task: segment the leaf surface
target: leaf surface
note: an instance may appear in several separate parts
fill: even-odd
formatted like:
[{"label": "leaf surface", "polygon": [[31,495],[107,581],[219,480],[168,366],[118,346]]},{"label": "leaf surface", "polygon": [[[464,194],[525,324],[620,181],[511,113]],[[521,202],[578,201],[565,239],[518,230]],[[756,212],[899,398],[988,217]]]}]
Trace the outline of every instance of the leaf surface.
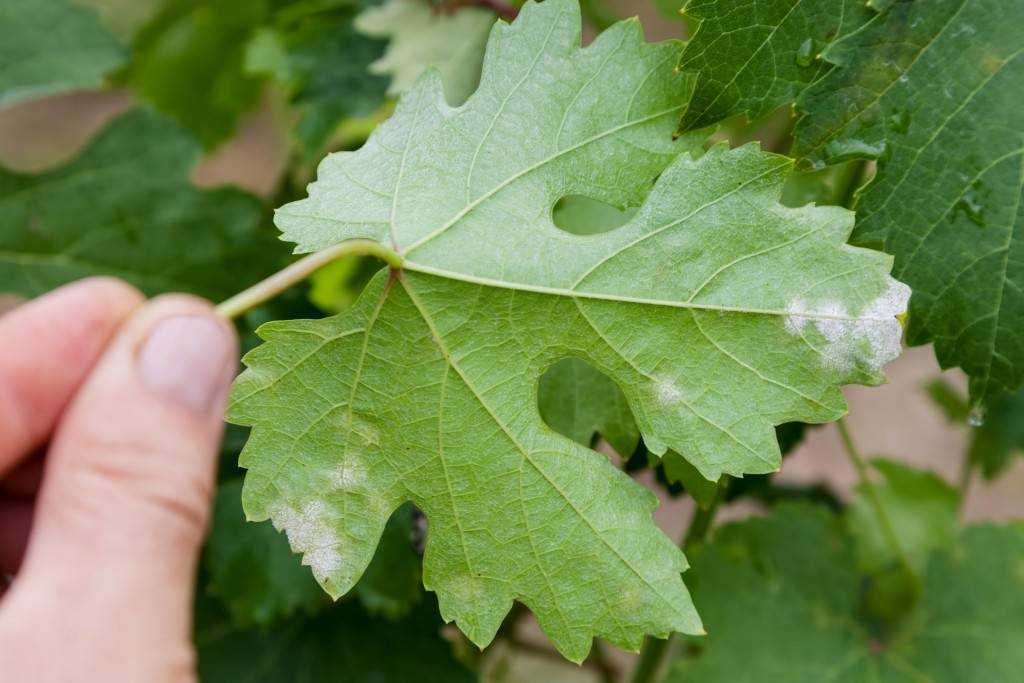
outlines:
[{"label": "leaf surface", "polygon": [[699,23],[679,62],[679,69],[699,73],[693,101],[683,118],[684,129],[701,128],[743,112],[749,119],[756,119],[780,106],[794,101],[801,91],[828,71],[831,65],[818,58],[820,51],[831,41],[850,33],[869,19],[872,14],[862,0],[690,0],[683,9],[684,14]]},{"label": "leaf surface", "polygon": [[372,73],[391,75],[389,94],[396,95],[408,91],[427,68],[434,67],[440,72],[447,100],[452,104],[461,104],[477,88],[484,51],[496,14],[482,7],[462,6],[450,12],[439,11],[425,0],[388,0],[384,4],[366,9],[356,20],[356,28],[368,36],[390,39],[386,53],[369,67]]},{"label": "leaf surface", "polygon": [[896,257],[894,274],[913,288],[908,333],[909,344],[933,342],[942,367],[961,366],[969,376],[973,402],[988,402],[1024,383],[1024,239],[1024,109],[1021,97],[1024,87],[1024,5],[1014,0],[938,0],[934,2],[897,2],[862,29],[829,47],[824,56],[838,67],[803,94],[797,107],[807,114],[797,126],[794,152],[818,165],[856,158],[879,158],[876,178],[859,193],[855,243],[882,247]]},{"label": "leaf surface", "polygon": [[0,290],[31,298],[73,280],[98,274],[121,277],[149,294],[172,291],[185,291],[220,300],[276,268],[285,254],[268,233],[260,229],[261,206],[253,196],[231,188],[200,190],[187,178],[200,153],[197,142],[184,130],[164,117],[139,109],[120,116],[100,132],[75,159],[63,166],[37,175],[24,175],[0,169],[0,283]]},{"label": "leaf surface", "polygon": [[117,39],[101,24],[95,11],[66,0],[14,0],[0,5],[0,24],[4,31],[3,43],[0,47],[0,108],[25,100],[77,89],[97,88],[103,85],[106,75],[121,65],[127,53]]},{"label": "leaf surface", "polygon": [[[637,21],[621,22],[581,50],[579,8],[570,0],[526,5],[514,25],[496,24],[479,90],[459,109],[446,105],[436,72],[428,72],[360,151],[332,155],[322,164],[309,198],[281,208],[276,219],[285,237],[307,252],[360,236],[391,245],[404,259],[402,269],[378,274],[352,308],[333,319],[271,323],[260,330],[267,343],[246,357],[248,368],[235,387],[230,419],[255,428],[239,463],[248,470],[242,498],[250,519],[274,518],[329,593],[346,593],[368,564],[386,519],[403,501],[412,500],[430,520],[423,583],[437,593],[442,613],[480,646],[489,642],[515,599],[527,604],[562,653],[579,662],[596,634],[627,648],[638,648],[643,634],[701,629],[680,577],[686,559],[650,520],[656,498],[599,455],[549,430],[537,410],[537,381],[547,367],[569,355],[584,359],[619,385],[652,452],[678,451],[706,477],[777,470],[780,459],[772,425],[791,420],[818,422],[836,418],[846,409],[838,387],[845,382],[881,382],[881,366],[897,355],[906,289],[888,276],[889,257],[844,245],[852,216],[834,207],[783,208],[777,201],[790,161],[749,146],[731,151],[720,145],[700,156],[692,138],[672,139],[692,83],[673,71],[678,43],[644,44]],[[553,204],[566,195],[584,195],[613,205],[641,207],[625,226],[598,235],[572,235],[551,223]]]},{"label": "leaf surface", "polygon": [[861,683],[868,680],[883,683],[961,683],[965,681],[1008,683],[1018,680],[1024,661],[1024,582],[1020,569],[1024,560],[1024,530],[1019,526],[976,525],[961,532],[953,549],[932,554],[925,570],[921,600],[903,622],[884,626],[882,631],[858,617],[858,596],[863,578],[856,573],[852,544],[834,517],[822,510],[782,506],[771,516],[722,527],[695,560],[691,574],[694,599],[706,621],[709,637],[693,642],[692,656],[679,656],[666,679],[668,683],[747,681],[753,671],[759,680],[793,683]]}]

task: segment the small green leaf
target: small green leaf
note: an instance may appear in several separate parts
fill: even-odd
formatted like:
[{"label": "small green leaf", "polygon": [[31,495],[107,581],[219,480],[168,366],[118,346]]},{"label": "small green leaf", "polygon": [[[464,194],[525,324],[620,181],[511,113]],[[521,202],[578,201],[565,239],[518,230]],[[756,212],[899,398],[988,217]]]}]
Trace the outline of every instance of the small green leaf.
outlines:
[{"label": "small green leaf", "polygon": [[388,0],[383,5],[366,9],[356,20],[357,29],[368,36],[391,39],[386,54],[369,67],[372,73],[391,75],[391,84],[387,92],[395,96],[409,90],[425,70],[431,66],[440,72],[448,102],[454,105],[463,103],[476,88],[479,81],[483,55],[488,36],[495,19],[494,13],[481,7],[463,6],[449,12],[441,12],[424,0]]},{"label": "small green leaf", "polygon": [[120,66],[126,58],[126,52],[117,39],[101,24],[95,11],[66,0],[5,0],[0,6],[0,25],[3,31],[3,40],[0,46],[0,108],[30,99],[72,90],[97,88],[103,85],[107,74]]},{"label": "small green leaf", "polygon": [[64,166],[32,176],[0,170],[0,275],[0,290],[32,297],[73,280],[92,275],[113,275],[124,279],[150,294],[182,290],[213,299],[225,298],[280,267],[288,252],[260,224],[263,210],[255,197],[231,188],[200,190],[190,183],[189,175],[201,152],[194,138],[167,118],[139,109],[118,117],[98,134],[78,156]]}]

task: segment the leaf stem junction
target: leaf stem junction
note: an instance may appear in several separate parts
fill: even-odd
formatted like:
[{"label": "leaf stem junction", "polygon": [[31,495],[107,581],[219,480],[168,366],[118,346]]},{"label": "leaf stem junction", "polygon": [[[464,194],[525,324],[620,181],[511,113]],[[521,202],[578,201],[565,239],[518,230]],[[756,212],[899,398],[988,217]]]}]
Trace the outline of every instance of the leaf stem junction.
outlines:
[{"label": "leaf stem junction", "polygon": [[404,261],[399,254],[377,241],[366,239],[352,239],[310,254],[219,304],[216,309],[219,314],[228,319],[233,319],[276,296],[287,289],[305,279],[318,269],[340,258],[351,255],[365,255],[377,257],[394,269],[400,269]]}]

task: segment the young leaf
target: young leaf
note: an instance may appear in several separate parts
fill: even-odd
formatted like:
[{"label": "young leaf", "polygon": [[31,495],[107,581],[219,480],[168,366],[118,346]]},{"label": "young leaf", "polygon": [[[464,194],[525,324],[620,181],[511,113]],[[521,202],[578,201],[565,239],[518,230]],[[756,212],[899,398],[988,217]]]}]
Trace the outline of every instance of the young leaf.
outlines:
[{"label": "young leaf", "polygon": [[95,11],[66,0],[17,0],[0,3],[0,26],[3,30],[3,43],[0,47],[0,108],[29,99],[77,89],[97,88],[103,85],[105,76],[123,63],[127,53],[115,37],[102,26]]},{"label": "young leaf", "polygon": [[408,91],[427,68],[434,67],[441,73],[448,102],[454,105],[463,103],[476,88],[479,81],[484,50],[491,27],[495,19],[494,13],[480,7],[462,6],[449,13],[440,12],[425,0],[388,0],[385,4],[367,9],[356,20],[356,28],[368,36],[391,39],[384,56],[371,65],[370,69],[373,74],[388,74],[392,77],[388,93],[395,95]]},{"label": "young leaf", "polygon": [[199,190],[187,178],[201,151],[193,138],[167,118],[139,109],[121,116],[99,133],[77,157],[62,167],[36,175],[17,174],[0,168],[0,271],[0,291],[32,297],[75,279],[93,275],[112,275],[123,278],[150,294],[171,291],[186,291],[219,300],[278,267],[283,252],[269,234],[260,229],[261,206],[254,197],[234,189]]},{"label": "young leaf", "polygon": [[783,506],[768,518],[754,519],[719,529],[713,542],[699,551],[691,575],[694,598],[708,626],[709,637],[695,641],[676,661],[666,683],[715,683],[750,679],[750,672],[756,672],[756,680],[802,683],[875,681],[893,683],[984,681],[988,683],[1017,682],[1024,663],[1024,593],[1020,569],[1024,560],[1024,530],[1019,526],[975,526],[960,533],[955,550],[933,554],[927,565],[920,600],[903,622],[879,626],[860,619],[857,600],[863,578],[855,572],[851,544],[833,517],[822,510]]},{"label": "young leaf", "polygon": [[[915,566],[921,567],[930,552],[951,546],[957,532],[959,495],[955,488],[933,473],[916,469],[896,461],[878,458],[871,462],[872,468],[883,477],[883,482],[873,485],[890,521],[901,548]],[[855,544],[860,567],[866,571],[877,571],[897,562],[892,549],[882,533],[876,512],[867,498],[862,485],[858,485],[856,498],[847,511],[847,522]]]},{"label": "young leaf", "polygon": [[756,119],[778,107],[793,101],[803,89],[826,73],[831,66],[818,58],[820,51],[831,41],[850,33],[869,19],[872,14],[861,0],[689,0],[682,12],[699,23],[679,62],[679,69],[699,73],[693,100],[683,119],[683,129],[701,128],[743,112],[749,119]]},{"label": "young leaf", "polygon": [[451,646],[440,634],[441,626],[432,607],[424,606],[399,623],[370,618],[353,603],[335,606],[313,619],[296,618],[277,625],[272,629],[236,630],[218,611],[216,605],[207,600],[199,605],[195,635],[200,679],[205,683],[278,683],[342,681],[346,683],[371,683],[415,681],[422,683],[470,683],[476,678],[452,656]]},{"label": "young leaf", "polygon": [[[882,381],[881,366],[897,355],[906,289],[888,276],[889,257],[843,244],[852,223],[849,211],[831,207],[783,208],[776,202],[791,161],[748,146],[733,151],[719,145],[698,158],[678,153],[694,143],[672,137],[692,83],[672,70],[678,43],[646,44],[635,19],[617,24],[580,50],[580,10],[573,0],[526,4],[515,23],[495,26],[479,90],[459,109],[446,106],[437,73],[428,71],[360,151],[333,155],[322,164],[310,197],[278,210],[283,235],[307,252],[360,236],[393,246],[402,266],[376,276],[353,307],[334,319],[272,323],[260,330],[267,343],[247,356],[248,370],[236,384],[230,419],[255,427],[240,462],[248,471],[242,499],[250,519],[274,518],[332,595],[346,593],[367,565],[389,512],[411,499],[430,519],[423,583],[437,592],[442,612],[479,645],[488,644],[514,599],[526,603],[563,654],[579,662],[596,634],[629,649],[638,647],[644,633],[699,632],[700,626],[680,578],[686,560],[649,518],[656,499],[599,455],[546,429],[537,411],[537,380],[548,366],[569,355],[585,359],[616,382],[626,396],[647,446],[658,455],[672,447],[707,477],[774,471],[780,459],[772,425],[791,420],[821,422],[843,414],[841,383]],[[551,207],[572,193],[639,210],[628,223],[608,233],[573,236],[552,224]]]},{"label": "young leaf", "polygon": [[879,158],[877,177],[859,194],[855,243],[882,246],[896,256],[895,274],[914,288],[908,335],[910,344],[934,343],[941,366],[960,365],[970,376],[970,392],[975,402],[988,402],[1024,383],[1024,261],[1022,257],[1024,114],[1020,95],[1024,90],[1024,6],[1016,0],[938,0],[934,2],[898,2],[859,31],[830,46],[824,57],[839,66],[805,92],[797,106],[807,114],[797,126],[795,151],[817,165],[857,158]]}]

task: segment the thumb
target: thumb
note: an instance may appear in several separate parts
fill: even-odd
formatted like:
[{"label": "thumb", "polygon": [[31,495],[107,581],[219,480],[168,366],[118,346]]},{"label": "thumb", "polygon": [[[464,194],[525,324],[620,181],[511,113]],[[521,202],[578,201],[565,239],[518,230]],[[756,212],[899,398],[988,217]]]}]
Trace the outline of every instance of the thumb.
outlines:
[{"label": "thumb", "polygon": [[[146,649],[156,643],[188,641],[194,574],[208,515],[227,392],[237,364],[237,345],[232,328],[205,302],[181,295],[161,297],[138,311],[123,326],[65,414],[51,445],[24,569],[16,584],[17,592],[55,595],[63,615],[76,610],[89,620],[102,619],[104,639],[123,652],[128,650],[122,636]],[[76,632],[68,640],[80,639],[83,632]],[[117,638],[111,638],[110,627],[118,630]]]}]

